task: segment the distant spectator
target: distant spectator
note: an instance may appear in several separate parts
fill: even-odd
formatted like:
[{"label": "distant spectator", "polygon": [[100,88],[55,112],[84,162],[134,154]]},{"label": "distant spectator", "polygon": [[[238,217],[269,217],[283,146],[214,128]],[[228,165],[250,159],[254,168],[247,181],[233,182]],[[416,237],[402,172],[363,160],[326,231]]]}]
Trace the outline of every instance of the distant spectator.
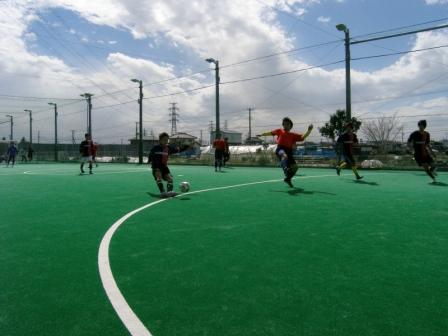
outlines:
[{"label": "distant spectator", "polygon": [[28,149],[28,160],[31,161],[33,160],[33,155],[34,151],[30,146]]}]

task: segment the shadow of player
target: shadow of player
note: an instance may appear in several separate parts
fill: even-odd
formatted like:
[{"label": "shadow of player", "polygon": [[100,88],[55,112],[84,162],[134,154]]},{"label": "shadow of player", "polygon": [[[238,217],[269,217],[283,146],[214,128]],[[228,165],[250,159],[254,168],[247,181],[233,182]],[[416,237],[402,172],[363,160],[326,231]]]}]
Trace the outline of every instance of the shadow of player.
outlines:
[{"label": "shadow of player", "polygon": [[428,184],[434,186],[439,186],[448,187],[448,184],[447,183],[439,182],[432,182]]},{"label": "shadow of player", "polygon": [[288,190],[281,191],[279,190],[274,190],[271,192],[276,192],[287,193],[292,196],[297,196],[301,194],[304,195],[308,195],[321,194],[325,195],[336,196],[336,194],[328,192],[316,191],[306,190],[302,188],[296,187],[295,187]]},{"label": "shadow of player", "polygon": [[380,185],[376,182],[370,182],[363,180],[354,180],[351,182],[358,184],[368,185],[373,186],[378,186]]}]

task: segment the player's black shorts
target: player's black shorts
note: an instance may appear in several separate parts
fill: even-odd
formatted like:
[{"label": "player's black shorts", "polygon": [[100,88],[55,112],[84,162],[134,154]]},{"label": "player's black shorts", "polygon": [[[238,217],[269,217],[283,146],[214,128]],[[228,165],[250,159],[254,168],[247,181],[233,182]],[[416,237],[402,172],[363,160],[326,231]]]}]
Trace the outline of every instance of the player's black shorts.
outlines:
[{"label": "player's black shorts", "polygon": [[415,154],[414,155],[415,160],[419,166],[422,166],[422,164],[426,164],[425,163],[430,165],[434,163],[434,162],[433,158],[429,155],[425,155]]},{"label": "player's black shorts", "polygon": [[171,174],[169,169],[168,166],[167,166],[161,165],[163,166],[153,166],[152,168],[152,172],[154,179],[157,179],[156,175],[156,171],[159,170],[161,173],[163,179],[166,180],[167,180],[166,176]]},{"label": "player's black shorts", "polygon": [[219,149],[215,149],[215,160],[219,160],[219,161],[223,159],[224,155],[224,151]]},{"label": "player's black shorts", "polygon": [[282,160],[282,153],[284,153],[287,155],[288,159],[288,161],[287,161],[289,166],[292,165],[296,164],[296,162],[293,156],[293,151],[291,148],[287,148],[282,146],[277,146],[275,153],[280,161]]},{"label": "player's black shorts", "polygon": [[343,153],[343,156],[344,160],[348,165],[353,166],[357,163],[356,162],[353,156],[353,154],[349,153]]}]

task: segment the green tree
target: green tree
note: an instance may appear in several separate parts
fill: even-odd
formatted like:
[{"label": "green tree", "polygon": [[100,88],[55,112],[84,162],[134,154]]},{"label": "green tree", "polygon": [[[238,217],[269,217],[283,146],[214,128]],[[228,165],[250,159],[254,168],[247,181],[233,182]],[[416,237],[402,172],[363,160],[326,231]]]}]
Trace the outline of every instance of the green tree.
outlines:
[{"label": "green tree", "polygon": [[[330,139],[335,142],[335,138],[341,134],[344,130],[344,124],[348,121],[347,115],[345,110],[337,110],[336,113],[332,114],[328,123],[327,121],[324,126],[319,128],[319,131],[322,136]],[[361,125],[361,121],[357,120],[354,116],[350,120],[353,125],[353,129],[355,133],[359,129]]]}]

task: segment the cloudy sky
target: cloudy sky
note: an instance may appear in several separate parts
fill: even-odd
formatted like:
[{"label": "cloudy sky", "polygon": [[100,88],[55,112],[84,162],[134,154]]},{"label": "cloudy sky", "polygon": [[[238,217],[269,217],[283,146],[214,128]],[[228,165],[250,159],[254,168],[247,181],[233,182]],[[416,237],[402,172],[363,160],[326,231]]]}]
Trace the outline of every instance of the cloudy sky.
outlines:
[{"label": "cloudy sky", "polygon": [[[72,130],[78,143],[86,129],[86,103],[79,94],[93,93],[92,127],[95,140],[101,143],[119,143],[135,136],[135,124],[138,120],[138,84],[131,82],[133,78],[142,80],[144,88],[144,128],[148,134],[171,130],[169,111],[172,102],[178,107],[177,131],[189,133],[206,140],[211,121],[215,122],[214,65],[204,61],[209,57],[219,60],[221,81],[220,90],[221,127],[248,134],[248,107],[253,108],[252,117],[253,135],[279,127],[283,116],[289,116],[295,121],[295,131],[303,131],[309,122],[321,126],[336,109],[345,108],[344,34],[335,29],[336,24],[345,23],[354,41],[378,36],[448,24],[448,0],[162,0],[0,0],[0,138],[9,136],[8,114],[14,116],[14,139],[29,138],[29,115],[22,110],[33,110],[33,141],[52,141],[54,134],[54,114],[49,102],[58,103],[58,126],[60,142],[72,142]],[[448,138],[448,29],[441,29],[390,39],[352,45],[352,114],[366,122],[378,117],[397,115],[406,136],[423,116],[428,120],[430,133],[437,139]],[[320,140],[317,128],[311,139]],[[388,56],[368,58],[375,55],[394,54]]]}]

